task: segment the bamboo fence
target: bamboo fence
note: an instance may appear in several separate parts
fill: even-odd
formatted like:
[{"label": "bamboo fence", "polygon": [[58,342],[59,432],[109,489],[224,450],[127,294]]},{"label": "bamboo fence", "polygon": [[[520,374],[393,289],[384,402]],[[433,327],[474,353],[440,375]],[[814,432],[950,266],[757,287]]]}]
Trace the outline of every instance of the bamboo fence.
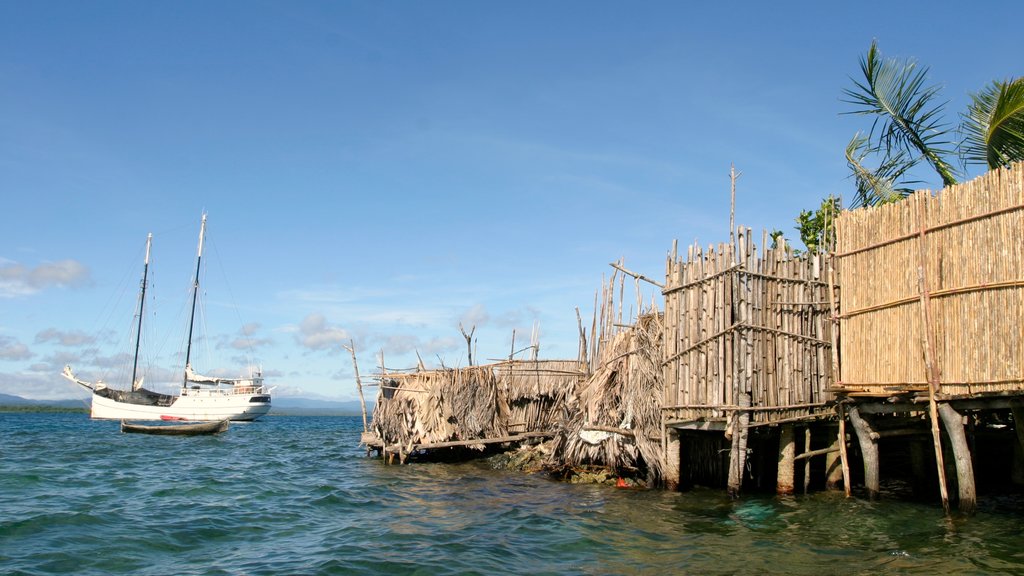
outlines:
[{"label": "bamboo fence", "polygon": [[728,421],[735,412],[750,412],[751,425],[807,419],[830,412],[832,374],[830,288],[821,254],[794,256],[787,248],[764,249],[768,237],[763,236],[760,257],[748,229],[740,228],[735,244],[721,244],[704,252],[696,245],[689,247],[685,259],[679,257],[674,247],[667,262],[665,287],[664,405],[666,423]]},{"label": "bamboo fence", "polygon": [[837,240],[836,259],[843,290],[839,317],[841,338],[841,375],[836,389],[845,394],[882,397],[898,393],[925,394],[930,386],[946,397],[967,397],[982,394],[1013,394],[1024,388],[1024,163],[1011,168],[994,170],[970,182],[945,189],[938,194],[920,190],[901,202],[842,213],[836,221]]}]

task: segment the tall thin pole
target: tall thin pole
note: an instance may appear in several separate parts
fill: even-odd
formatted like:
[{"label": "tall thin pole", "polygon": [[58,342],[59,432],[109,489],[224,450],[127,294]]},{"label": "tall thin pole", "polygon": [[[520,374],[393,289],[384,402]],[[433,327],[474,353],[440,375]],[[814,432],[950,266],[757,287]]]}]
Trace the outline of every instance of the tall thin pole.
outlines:
[{"label": "tall thin pole", "polygon": [[144,265],[144,270],[141,285],[141,289],[139,305],[138,320],[133,366],[131,385],[132,390],[138,389],[137,382],[137,368],[140,345],[143,315],[149,263],[152,238],[152,233],[149,233],[147,237],[146,251]]},{"label": "tall thin pole", "polygon": [[736,181],[740,175],[735,170],[734,164],[730,164],[730,171],[731,194],[730,203],[730,221],[729,225],[730,229],[730,241],[731,263],[735,264],[735,256],[736,252],[735,241],[735,205]]},{"label": "tall thin pole", "polygon": [[185,373],[183,386],[187,386],[188,372],[190,368],[190,354],[192,341],[196,304],[199,288],[200,271],[207,216],[204,212],[200,228],[197,257],[197,263],[193,286],[193,295],[187,346],[185,362]]}]

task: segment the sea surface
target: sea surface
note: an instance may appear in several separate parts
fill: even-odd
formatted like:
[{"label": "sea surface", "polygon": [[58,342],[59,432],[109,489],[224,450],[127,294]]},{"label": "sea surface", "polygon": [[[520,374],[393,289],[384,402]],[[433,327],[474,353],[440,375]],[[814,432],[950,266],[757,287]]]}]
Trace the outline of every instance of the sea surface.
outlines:
[{"label": "sea surface", "polygon": [[722,491],[703,489],[682,493],[569,484],[519,472],[492,470],[486,463],[386,465],[358,446],[361,418],[271,416],[253,424],[234,423],[226,434],[203,437],[161,437],[120,433],[116,422],[93,421],[83,414],[0,414],[0,574],[425,574],[1024,574],[1024,505],[1018,495],[984,498],[976,517],[946,520],[938,506],[887,499],[873,503],[825,493],[789,498],[751,495],[733,502]]}]

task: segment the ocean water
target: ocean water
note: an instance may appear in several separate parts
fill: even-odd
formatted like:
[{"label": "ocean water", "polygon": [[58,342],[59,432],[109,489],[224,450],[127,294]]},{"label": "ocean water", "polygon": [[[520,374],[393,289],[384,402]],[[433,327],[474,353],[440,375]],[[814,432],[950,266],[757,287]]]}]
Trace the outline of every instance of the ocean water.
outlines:
[{"label": "ocean water", "polygon": [[84,414],[0,414],[0,574],[13,574],[641,574],[1024,574],[1024,505],[1018,496],[986,497],[977,516],[947,521],[937,505],[895,501],[867,502],[827,493],[793,498],[750,496],[732,502],[722,491],[701,489],[680,493],[565,484],[537,475],[491,470],[484,462],[390,466],[367,456],[358,445],[361,419],[342,417],[269,417],[253,424],[234,424],[226,434],[207,437],[160,437],[119,433],[116,422],[91,421]]}]

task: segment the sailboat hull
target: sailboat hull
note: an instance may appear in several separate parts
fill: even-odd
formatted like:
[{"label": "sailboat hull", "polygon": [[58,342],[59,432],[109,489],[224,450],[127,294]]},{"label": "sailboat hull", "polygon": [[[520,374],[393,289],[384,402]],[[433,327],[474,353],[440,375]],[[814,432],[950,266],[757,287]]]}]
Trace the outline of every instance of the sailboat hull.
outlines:
[{"label": "sailboat hull", "polygon": [[253,421],[267,414],[271,407],[269,394],[239,394],[228,391],[215,389],[213,390],[189,390],[187,395],[169,397],[173,400],[168,404],[164,402],[149,404],[133,403],[105,396],[95,391],[92,396],[91,417],[95,419],[219,421],[220,420]]}]

